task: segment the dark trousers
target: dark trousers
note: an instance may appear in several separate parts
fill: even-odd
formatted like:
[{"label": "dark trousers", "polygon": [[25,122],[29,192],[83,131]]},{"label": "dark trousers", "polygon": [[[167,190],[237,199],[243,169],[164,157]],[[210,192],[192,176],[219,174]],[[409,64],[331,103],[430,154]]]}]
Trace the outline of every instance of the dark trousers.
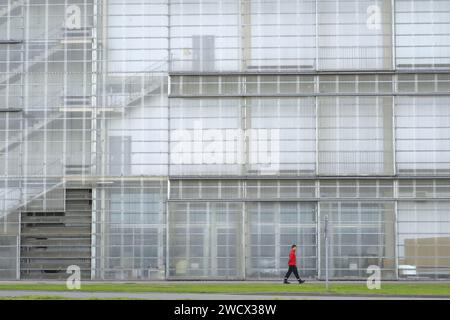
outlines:
[{"label": "dark trousers", "polygon": [[300,279],[297,268],[294,264],[294,266],[289,266],[289,268],[285,276],[285,280],[286,280],[290,277],[291,273],[294,273],[294,277],[295,276],[297,280],[301,280]]}]

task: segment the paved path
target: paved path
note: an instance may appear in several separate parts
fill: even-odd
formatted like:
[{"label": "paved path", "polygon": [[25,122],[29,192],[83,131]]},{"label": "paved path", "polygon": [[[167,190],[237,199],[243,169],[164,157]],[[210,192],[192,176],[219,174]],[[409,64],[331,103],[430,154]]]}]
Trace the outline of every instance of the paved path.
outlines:
[{"label": "paved path", "polygon": [[[181,280],[183,281],[175,280],[147,281],[143,280],[135,281],[116,281],[112,280],[104,281],[83,280],[83,283],[90,284],[150,284],[148,285],[157,284],[234,284],[282,284],[282,279],[279,280],[248,280],[244,281],[234,280],[231,281],[227,280]],[[383,280],[382,283],[387,284],[450,284],[450,280],[397,280],[399,281],[391,280]],[[54,284],[61,284],[65,285],[66,281],[56,280],[5,280],[1,280],[0,284]],[[334,280],[329,282],[332,284],[365,284],[366,280]],[[325,281],[306,278],[306,283],[323,284],[325,283]]]},{"label": "paved path", "polygon": [[131,293],[109,292],[88,292],[66,291],[40,291],[18,290],[0,290],[0,297],[40,296],[55,296],[67,298],[86,299],[94,298],[107,299],[117,299],[121,298],[134,299],[161,300],[181,300],[185,299],[194,300],[272,300],[276,299],[289,300],[378,300],[382,299],[393,300],[416,300],[431,299],[450,300],[450,297],[443,298],[415,297],[395,297],[353,296],[320,295],[302,294],[249,294],[217,294],[177,293]]},{"label": "paved path", "polygon": [[[299,300],[373,300],[381,299],[394,300],[402,299],[407,300],[437,299],[450,300],[450,296],[439,297],[415,296],[408,297],[388,296],[331,295],[308,293],[272,293],[233,294],[219,293],[209,294],[195,293],[178,293],[144,292],[140,293],[108,292],[46,291],[42,290],[38,291],[26,290],[1,290],[0,286],[0,297],[15,297],[35,295],[46,296],[57,296],[67,298],[72,298],[87,299],[91,298],[112,299],[124,298],[133,299],[168,300],[188,299],[195,300],[266,300],[281,299],[288,300],[292,299]],[[137,284],[173,284],[180,283],[187,284],[192,283],[199,284],[203,283],[208,284],[216,283],[225,284],[241,284],[245,283],[249,284],[260,283],[274,284],[280,281],[154,281],[150,282],[142,281],[136,281]],[[59,281],[0,281],[0,284],[38,284],[42,283],[49,284],[65,284],[65,282]],[[430,283],[449,283],[449,281],[382,281],[385,283],[405,284]],[[333,281],[332,284],[343,283],[364,283],[360,281]],[[103,284],[106,282],[98,281],[85,281],[86,284]],[[107,282],[117,284],[124,283],[128,284],[132,282],[121,281]],[[321,281],[317,281],[311,280],[307,283],[324,283]]]}]

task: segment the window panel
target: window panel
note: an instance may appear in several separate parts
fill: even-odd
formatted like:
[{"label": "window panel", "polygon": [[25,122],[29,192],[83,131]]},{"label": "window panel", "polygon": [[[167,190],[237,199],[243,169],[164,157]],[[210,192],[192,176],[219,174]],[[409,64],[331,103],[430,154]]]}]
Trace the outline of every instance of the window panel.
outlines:
[{"label": "window panel", "polygon": [[396,105],[396,138],[397,166],[399,174],[408,175],[448,175],[450,172],[450,110],[448,106],[450,100],[445,97],[398,97]]},{"label": "window panel", "polygon": [[450,64],[450,16],[448,13],[450,10],[450,3],[446,1],[433,0],[429,1],[423,0],[403,0],[396,2],[395,19],[396,23],[395,27],[396,31],[396,55],[397,59],[396,64],[398,68],[411,69],[449,68]]},{"label": "window panel", "polygon": [[[440,279],[449,278],[450,262],[450,220],[448,213],[450,206],[450,202],[399,202],[398,207],[398,235],[399,275],[403,278],[409,278],[414,277],[421,278]],[[408,270],[413,270],[412,274],[408,274]]]},{"label": "window panel", "polygon": [[300,273],[301,277],[309,277],[315,275],[317,271],[317,264],[316,209],[314,203],[304,202],[290,202],[286,203],[272,202],[256,202],[247,204],[248,216],[248,227],[249,248],[248,255],[246,259],[247,273],[247,277],[254,279],[278,279],[284,276],[287,266],[287,262],[289,250],[292,244],[298,244],[297,257],[301,264]]},{"label": "window panel", "polygon": [[390,0],[379,0],[375,1],[363,0],[341,0],[337,1],[318,1],[318,21],[319,69],[325,70],[372,69],[392,69],[392,52],[391,15],[392,9]]},{"label": "window panel", "polygon": [[[312,174],[315,170],[315,109],[314,100],[310,98],[301,98],[293,99],[284,98],[280,99],[249,99],[249,120],[254,131],[258,135],[250,137],[250,173],[263,174],[266,172],[278,172],[283,175],[305,175]],[[255,170],[259,168],[259,172]]]},{"label": "window panel", "polygon": [[[321,227],[324,227],[325,217],[328,217],[329,243],[329,278],[334,279],[366,278],[367,268],[371,265],[378,265],[381,269],[382,277],[386,279],[395,279],[396,275],[395,254],[394,211],[394,204],[390,202],[383,203],[375,202],[320,202]],[[325,240],[322,233],[321,238],[321,277],[325,276]]]},{"label": "window panel", "polygon": [[385,97],[320,97],[319,102],[319,139],[318,143],[319,153],[319,174],[326,175],[378,175],[389,174],[393,172],[392,129],[392,99]]},{"label": "window panel", "polygon": [[227,279],[234,279],[242,277],[242,251],[239,245],[242,241],[241,217],[242,213],[242,204],[227,202],[185,202],[181,203],[170,203],[169,208],[169,264],[168,268],[169,278],[178,279],[188,278]]},{"label": "window panel", "polygon": [[249,39],[245,38],[243,42],[244,58],[248,58],[244,66],[248,70],[270,70],[274,71],[287,70],[309,70],[315,68],[315,1],[305,0],[298,1],[294,0],[280,1],[272,0],[268,1],[264,0],[246,1],[242,6],[244,11],[248,16],[244,16],[245,22],[249,22],[249,26],[243,24],[244,35],[250,34]]}]

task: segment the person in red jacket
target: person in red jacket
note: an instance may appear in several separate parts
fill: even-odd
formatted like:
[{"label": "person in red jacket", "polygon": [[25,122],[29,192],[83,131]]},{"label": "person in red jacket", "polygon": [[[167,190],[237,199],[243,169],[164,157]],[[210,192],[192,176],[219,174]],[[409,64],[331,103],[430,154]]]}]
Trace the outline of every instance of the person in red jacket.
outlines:
[{"label": "person in red jacket", "polygon": [[285,284],[289,284],[288,279],[292,272],[295,276],[300,284],[304,283],[305,281],[301,279],[300,279],[296,265],[296,250],[297,246],[294,244],[293,244],[289,253],[289,257],[288,264],[289,268],[285,276],[284,281]]}]

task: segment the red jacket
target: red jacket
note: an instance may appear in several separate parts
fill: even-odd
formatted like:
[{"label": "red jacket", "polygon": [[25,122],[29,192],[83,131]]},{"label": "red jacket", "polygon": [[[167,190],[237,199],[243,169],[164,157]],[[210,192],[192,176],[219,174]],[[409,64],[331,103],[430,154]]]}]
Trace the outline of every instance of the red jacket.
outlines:
[{"label": "red jacket", "polygon": [[289,257],[288,264],[290,266],[295,266],[296,264],[296,255],[295,250],[291,249],[289,253]]}]

